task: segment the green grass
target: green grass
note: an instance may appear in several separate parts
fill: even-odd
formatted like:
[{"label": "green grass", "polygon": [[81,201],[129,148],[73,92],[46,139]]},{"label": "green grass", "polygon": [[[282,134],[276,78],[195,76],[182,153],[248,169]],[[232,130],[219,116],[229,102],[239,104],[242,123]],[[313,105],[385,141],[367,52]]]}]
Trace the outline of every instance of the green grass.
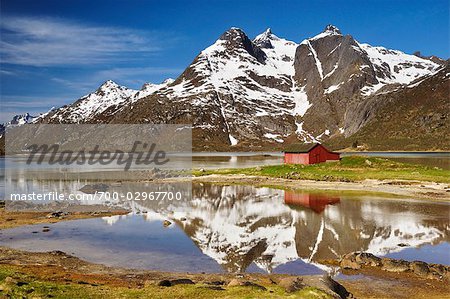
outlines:
[{"label": "green grass", "polygon": [[333,181],[342,181],[346,182],[361,181],[367,179],[374,179],[383,180],[390,179],[403,180],[430,181],[444,183],[450,183],[450,171],[437,168],[428,167],[420,165],[397,162],[387,159],[371,157],[351,156],[343,157],[341,161],[307,165],[300,165],[296,164],[284,165],[267,166],[251,168],[207,170],[201,173],[199,170],[192,171],[194,175],[199,176],[211,174],[220,174],[224,175],[233,174],[240,174],[302,180]]},{"label": "green grass", "polygon": [[[276,285],[270,285],[266,286],[267,290],[261,290],[255,287],[242,287],[238,286],[234,287],[225,287],[225,290],[213,290],[202,284],[190,285],[178,285],[170,287],[159,287],[155,285],[150,285],[140,288],[136,288],[116,287],[103,285],[78,284],[75,282],[58,282],[48,281],[31,276],[24,273],[19,273],[9,266],[0,265],[0,298],[112,298],[193,298],[197,299],[202,298],[312,298],[323,299],[332,297],[317,288],[308,287],[293,293],[286,293],[284,289]],[[16,282],[6,282],[5,277],[12,277]]]}]

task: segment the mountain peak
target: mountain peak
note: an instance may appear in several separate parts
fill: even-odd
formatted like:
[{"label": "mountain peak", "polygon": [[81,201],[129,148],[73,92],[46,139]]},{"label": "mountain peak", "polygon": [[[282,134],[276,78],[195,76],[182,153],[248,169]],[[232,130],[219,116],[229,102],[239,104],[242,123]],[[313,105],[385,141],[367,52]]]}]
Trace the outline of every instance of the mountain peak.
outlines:
[{"label": "mountain peak", "polygon": [[239,28],[235,27],[231,27],[231,28],[222,34],[219,39],[214,45],[206,49],[203,53],[211,51],[211,49],[215,49],[217,45],[223,46],[229,50],[236,49],[243,49],[258,60],[260,63],[264,63],[266,56],[264,52],[250,40],[243,30]]},{"label": "mountain peak", "polygon": [[342,34],[340,30],[335,26],[330,24],[325,27],[325,28],[321,33],[309,39],[310,40],[317,40],[325,37],[334,36],[342,36]]},{"label": "mountain peak", "polygon": [[242,29],[236,27],[232,27],[226,31],[221,35],[219,39],[222,40],[231,40],[237,37],[242,37],[246,36]]},{"label": "mountain peak", "polygon": [[255,40],[270,39],[278,39],[278,37],[272,32],[271,28],[267,28],[265,31],[257,36],[256,36]]},{"label": "mountain peak", "polygon": [[272,33],[271,28],[267,28],[264,32],[255,37],[255,38],[253,41],[255,44],[261,48],[269,49],[273,48],[271,41],[280,39],[277,36]]},{"label": "mountain peak", "polygon": [[341,33],[340,29],[335,26],[331,24],[328,24],[325,28],[323,32],[328,32],[337,34],[341,35]]},{"label": "mountain peak", "polygon": [[100,87],[100,89],[107,89],[116,88],[120,86],[115,82],[111,80],[108,80],[104,82]]}]

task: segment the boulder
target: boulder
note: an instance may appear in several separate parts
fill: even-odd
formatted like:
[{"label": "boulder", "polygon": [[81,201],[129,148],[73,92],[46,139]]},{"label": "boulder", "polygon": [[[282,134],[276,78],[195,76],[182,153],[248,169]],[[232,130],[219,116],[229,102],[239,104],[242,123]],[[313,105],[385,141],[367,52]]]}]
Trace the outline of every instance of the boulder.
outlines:
[{"label": "boulder", "polygon": [[293,292],[301,289],[305,287],[305,285],[302,280],[302,278],[296,277],[284,277],[286,278],[282,278],[279,282],[278,285],[282,287],[288,292]]},{"label": "boulder", "polygon": [[161,286],[168,287],[172,286],[171,282],[168,280],[161,280],[158,284],[158,286]]},{"label": "boulder", "polygon": [[244,284],[245,283],[241,280],[237,279],[232,279],[228,284],[227,286],[230,287],[239,286],[243,286]]},{"label": "boulder", "polygon": [[361,265],[368,266],[376,267],[381,265],[381,258],[377,257],[370,253],[362,252],[357,254],[356,253],[355,260],[356,262]]},{"label": "boulder", "polygon": [[450,267],[438,264],[430,264],[428,268],[429,268],[429,271],[428,278],[435,279],[445,279],[450,280]]},{"label": "boulder", "polygon": [[344,269],[352,269],[357,270],[361,268],[361,266],[356,260],[356,253],[351,253],[344,255],[341,259],[339,265],[340,263],[340,267]]},{"label": "boulder", "polygon": [[337,282],[332,279],[329,275],[324,275],[323,277],[317,276],[307,276],[302,279],[305,285],[317,288],[325,292],[332,298],[340,299],[345,298],[353,298],[352,294],[346,290],[346,288]]},{"label": "boulder", "polygon": [[188,279],[173,279],[175,280],[170,280],[170,282],[172,286],[180,284],[195,284],[192,280]]},{"label": "boulder", "polygon": [[404,272],[409,271],[409,263],[403,260],[397,260],[386,258],[384,258],[380,261],[382,261],[382,268],[380,269],[390,272]]},{"label": "boulder", "polygon": [[419,261],[414,261],[409,264],[409,269],[417,275],[424,278],[428,277],[428,276],[430,273],[429,267],[428,267],[427,263]]},{"label": "boulder", "polygon": [[221,286],[225,284],[225,281],[221,280],[216,280],[218,281],[211,281],[205,282],[205,284],[219,286]]}]

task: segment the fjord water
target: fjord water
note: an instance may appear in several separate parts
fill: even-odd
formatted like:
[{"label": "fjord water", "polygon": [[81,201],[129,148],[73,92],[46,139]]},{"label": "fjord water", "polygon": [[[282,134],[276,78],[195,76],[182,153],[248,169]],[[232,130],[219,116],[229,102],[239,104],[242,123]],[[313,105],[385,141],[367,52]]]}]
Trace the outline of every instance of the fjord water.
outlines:
[{"label": "fjord water", "polygon": [[[89,261],[114,266],[168,271],[211,272],[262,272],[308,274],[319,273],[330,268],[320,263],[324,260],[331,259],[352,251],[367,251],[378,255],[437,263],[450,264],[449,253],[450,204],[442,202],[411,200],[359,194],[289,191],[248,186],[222,186],[206,184],[193,184],[193,200],[176,202],[134,201],[124,201],[121,205],[133,211],[128,215],[62,222],[48,225],[50,232],[42,232],[43,225],[33,225],[0,231],[0,245],[32,251],[61,250]],[[164,219],[173,223],[168,227],[163,226]]]},{"label": "fjord water", "polygon": [[[253,152],[244,153],[240,152],[228,152],[220,153],[212,152],[210,153],[194,153],[192,160],[192,164],[194,168],[203,168],[207,169],[224,168],[240,168],[270,165],[283,164],[283,154],[280,152],[263,152],[259,153]],[[345,152],[340,154],[343,156],[351,156],[353,155],[386,158],[401,162],[416,164],[432,167],[438,167],[443,169],[450,170],[450,152]]]}]

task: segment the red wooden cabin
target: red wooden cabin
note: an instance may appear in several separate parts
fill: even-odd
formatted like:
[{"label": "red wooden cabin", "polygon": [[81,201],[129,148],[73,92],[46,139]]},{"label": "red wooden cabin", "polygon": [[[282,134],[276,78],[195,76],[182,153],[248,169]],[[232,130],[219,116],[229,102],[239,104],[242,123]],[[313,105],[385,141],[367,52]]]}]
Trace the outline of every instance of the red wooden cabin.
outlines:
[{"label": "red wooden cabin", "polygon": [[318,143],[312,143],[310,144],[303,144],[293,145],[289,148],[284,151],[284,164],[314,164],[323,162],[336,160],[340,160],[340,153],[331,152],[322,145]]}]

